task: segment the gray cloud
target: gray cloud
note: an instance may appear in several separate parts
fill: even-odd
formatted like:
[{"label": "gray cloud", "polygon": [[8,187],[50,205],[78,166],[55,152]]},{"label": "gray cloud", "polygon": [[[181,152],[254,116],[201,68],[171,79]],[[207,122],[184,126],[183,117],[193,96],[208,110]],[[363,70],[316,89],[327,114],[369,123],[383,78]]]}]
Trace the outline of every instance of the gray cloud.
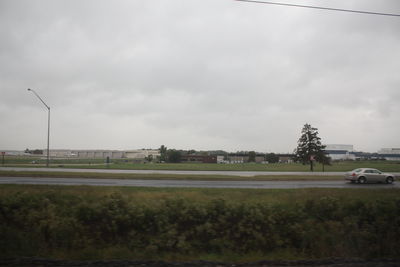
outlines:
[{"label": "gray cloud", "polygon": [[[400,56],[399,40],[400,19],[396,18],[259,5],[226,0],[132,1],[49,1],[5,0],[0,3],[0,122],[4,130],[0,132],[0,148],[17,149],[45,147],[46,111],[39,101],[25,90],[29,87],[34,88],[52,108],[52,148],[128,148],[157,147],[162,144],[178,148],[273,151],[278,152],[290,152],[295,147],[302,125],[307,122],[320,129],[322,140],[327,143],[349,143],[361,150],[374,151],[382,147],[398,147],[399,114]],[[400,5],[397,0],[367,1],[363,0],[343,1],[329,1],[329,6],[395,13],[400,13]],[[299,4],[321,5],[320,1],[299,1]]]}]

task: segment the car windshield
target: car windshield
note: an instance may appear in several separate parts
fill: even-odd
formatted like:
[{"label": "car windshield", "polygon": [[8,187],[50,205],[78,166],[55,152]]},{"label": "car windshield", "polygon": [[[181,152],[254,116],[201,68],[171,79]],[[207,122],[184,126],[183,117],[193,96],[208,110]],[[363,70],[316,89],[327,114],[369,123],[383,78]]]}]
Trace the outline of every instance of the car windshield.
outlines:
[{"label": "car windshield", "polygon": [[362,169],[356,169],[351,172],[356,172],[357,173],[362,171]]}]

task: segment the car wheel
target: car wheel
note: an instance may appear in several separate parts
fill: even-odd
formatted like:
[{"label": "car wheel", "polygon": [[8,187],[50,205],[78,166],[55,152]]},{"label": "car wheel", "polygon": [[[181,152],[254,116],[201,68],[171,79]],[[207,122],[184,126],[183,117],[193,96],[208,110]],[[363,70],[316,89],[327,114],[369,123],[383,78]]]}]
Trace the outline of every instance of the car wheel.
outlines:
[{"label": "car wheel", "polygon": [[388,184],[392,184],[393,182],[393,177],[387,177],[386,180],[387,185]]},{"label": "car wheel", "polygon": [[366,179],[365,177],[359,177],[358,182],[358,183],[363,184],[365,184],[367,180]]}]

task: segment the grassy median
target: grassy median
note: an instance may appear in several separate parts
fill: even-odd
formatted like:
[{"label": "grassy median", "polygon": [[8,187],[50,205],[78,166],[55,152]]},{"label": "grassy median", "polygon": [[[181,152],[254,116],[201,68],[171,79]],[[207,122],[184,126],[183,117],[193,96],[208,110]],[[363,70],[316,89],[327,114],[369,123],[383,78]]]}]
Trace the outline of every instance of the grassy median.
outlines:
[{"label": "grassy median", "polygon": [[37,170],[39,171],[0,171],[0,177],[32,177],[77,178],[109,179],[127,179],[160,180],[190,180],[223,181],[294,181],[333,180],[343,180],[343,176],[336,176],[306,175],[267,175],[245,176],[215,175],[203,175],[181,174],[134,174],[112,173],[107,173],[77,172],[48,172]]}]

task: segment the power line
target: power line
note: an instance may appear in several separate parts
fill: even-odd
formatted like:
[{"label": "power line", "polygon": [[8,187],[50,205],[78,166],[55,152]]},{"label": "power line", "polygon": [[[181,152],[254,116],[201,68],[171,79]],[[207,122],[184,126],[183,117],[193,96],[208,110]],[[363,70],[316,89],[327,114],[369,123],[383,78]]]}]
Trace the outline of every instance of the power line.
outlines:
[{"label": "power line", "polygon": [[373,12],[357,10],[344,9],[325,7],[316,6],[302,5],[294,4],[282,3],[265,1],[251,0],[235,0],[233,1],[247,2],[261,4],[266,4],[275,5],[286,6],[295,7],[306,8],[317,9],[333,11],[347,12],[365,14],[372,15],[391,16],[400,17],[400,14],[383,13],[377,12]]}]

